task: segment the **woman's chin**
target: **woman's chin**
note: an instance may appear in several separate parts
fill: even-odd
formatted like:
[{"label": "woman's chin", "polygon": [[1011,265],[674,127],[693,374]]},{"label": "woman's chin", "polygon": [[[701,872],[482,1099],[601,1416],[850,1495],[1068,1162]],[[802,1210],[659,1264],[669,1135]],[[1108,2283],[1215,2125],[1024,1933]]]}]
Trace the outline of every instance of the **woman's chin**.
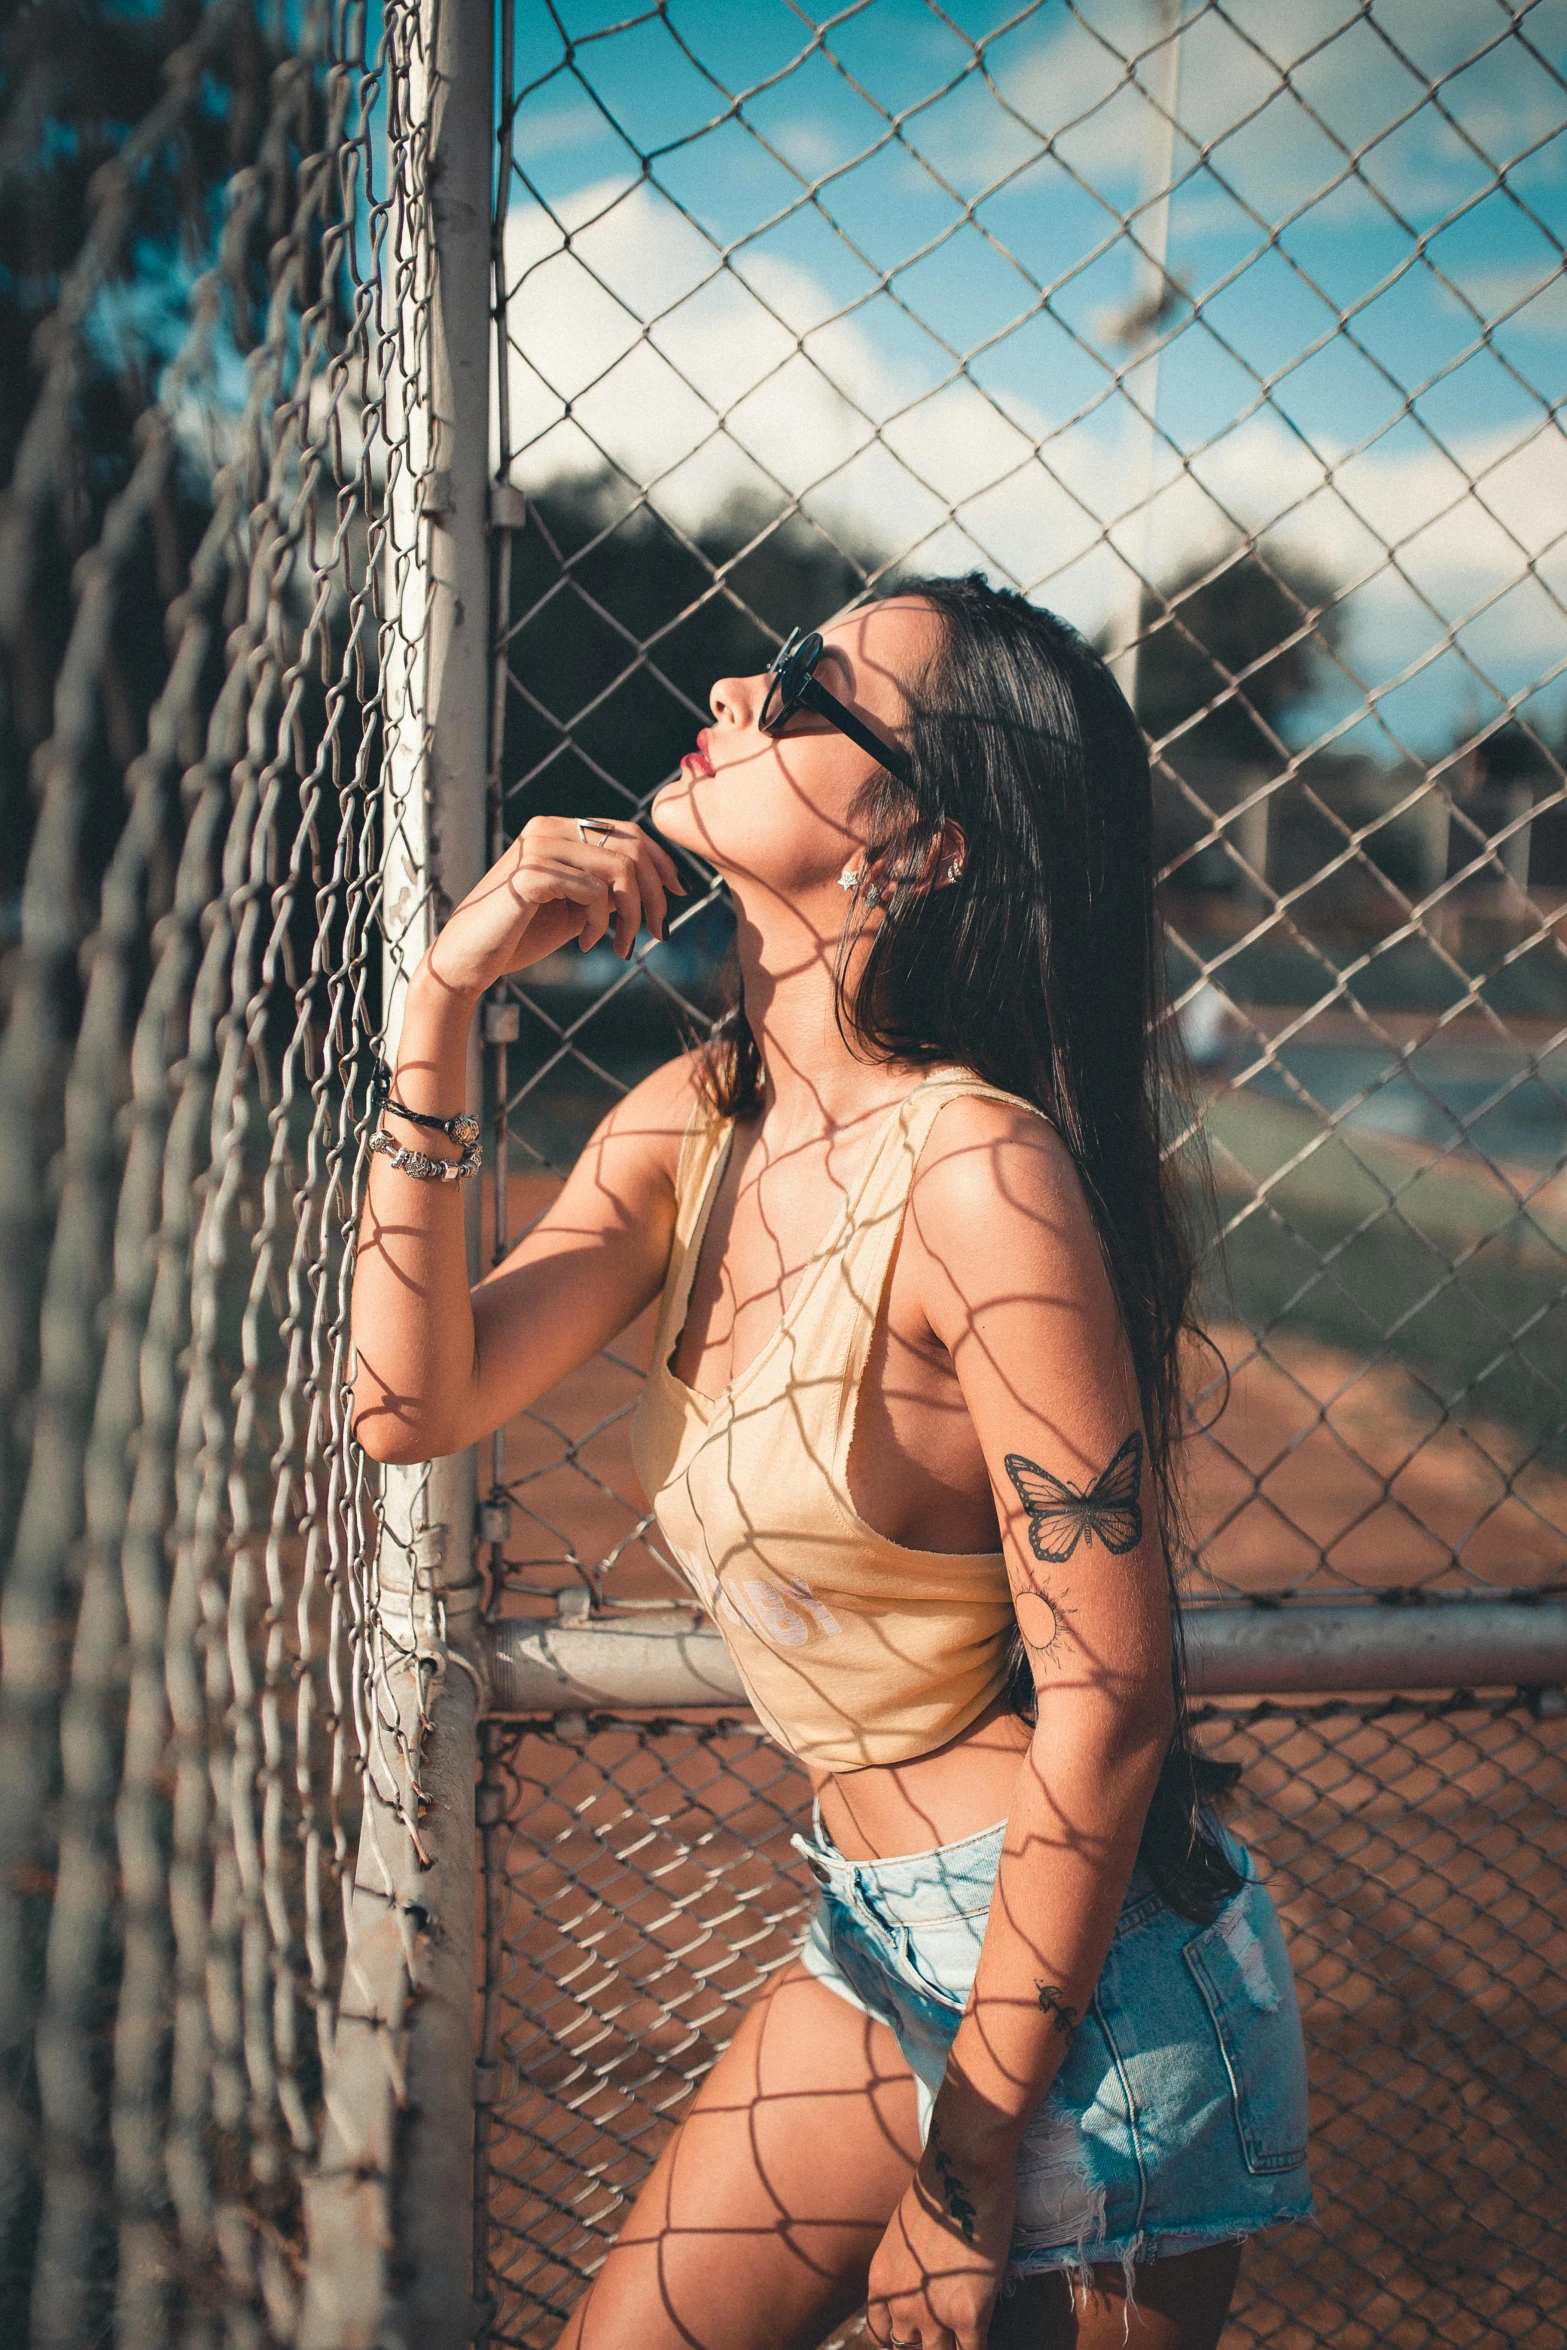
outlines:
[{"label": "woman's chin", "polygon": [[648,819],[656,824],[659,830],[667,834],[671,833],[671,818],[678,826],[680,813],[684,811],[689,800],[689,792],[683,777],[669,781],[655,793],[648,807]]},{"label": "woman's chin", "polygon": [[654,796],[648,808],[648,819],[661,835],[672,844],[710,859],[710,847],[705,842],[702,828],[692,807],[690,785],[683,776],[664,785]]}]

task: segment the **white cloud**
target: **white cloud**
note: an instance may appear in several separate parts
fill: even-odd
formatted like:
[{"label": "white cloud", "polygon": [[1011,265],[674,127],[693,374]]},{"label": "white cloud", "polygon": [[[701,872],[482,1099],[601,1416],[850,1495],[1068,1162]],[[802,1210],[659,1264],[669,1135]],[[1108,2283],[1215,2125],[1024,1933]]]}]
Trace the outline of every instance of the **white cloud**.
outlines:
[{"label": "white cloud", "polygon": [[[1418,588],[1450,623],[1518,578],[1527,555],[1550,558],[1567,533],[1567,444],[1557,427],[1464,434],[1444,453],[1407,424],[1383,443],[1331,466],[1266,410],[1222,433],[1179,473],[1165,451],[1155,456],[1146,519],[1136,512],[1150,473],[1146,431],[1125,402],[1112,401],[1086,422],[1051,413],[1046,392],[997,408],[967,376],[938,385],[928,355],[879,336],[874,303],[835,320],[832,292],[814,275],[763,249],[747,257],[748,286],[664,199],[644,185],[608,205],[606,191],[582,190],[574,216],[593,223],[566,246],[542,213],[513,213],[505,258],[514,295],[509,358],[515,481],[526,487],[612,459],[685,526],[706,518],[727,494],[773,482],[839,533],[927,563],[974,561],[1058,603],[1090,631],[1128,611],[1128,560],[1165,576],[1221,546],[1231,528],[1269,532],[1341,580],[1375,574],[1355,600],[1356,627],[1370,641],[1381,627],[1402,645],[1442,636],[1385,562],[1391,544]],[[1558,657],[1561,617],[1539,590],[1509,606],[1509,635],[1496,651],[1511,678]],[[809,326],[802,339],[774,313]]]}]

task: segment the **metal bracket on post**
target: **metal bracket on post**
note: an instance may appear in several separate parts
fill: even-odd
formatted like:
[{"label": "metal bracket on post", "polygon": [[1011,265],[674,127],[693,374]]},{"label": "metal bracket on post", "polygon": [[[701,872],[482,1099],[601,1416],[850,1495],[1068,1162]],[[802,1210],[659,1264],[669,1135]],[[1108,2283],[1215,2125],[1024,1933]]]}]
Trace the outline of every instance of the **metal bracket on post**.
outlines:
[{"label": "metal bracket on post", "polygon": [[454,501],[451,472],[443,468],[426,474],[420,484],[418,500],[418,512],[423,518],[442,519],[454,510]]},{"label": "metal bracket on post", "polygon": [[527,501],[525,492],[511,484],[502,482],[492,485],[490,503],[490,520],[492,528],[498,530],[514,530],[523,528],[527,521]]},{"label": "metal bracket on post", "polygon": [[[296,2350],[459,2350],[471,2340],[477,1721],[486,1703],[475,1561],[476,1461],[473,1453],[384,1471],[377,1594],[369,1625],[371,1746],[342,1998],[326,2088],[327,2128],[306,2197],[308,2269]],[[384,603],[384,999],[388,1054],[394,1049],[407,982],[447,910],[484,870],[489,678],[489,549],[490,221],[494,30],[490,0],[412,0],[388,12],[390,176],[411,229],[390,284],[396,337],[386,396],[403,429],[409,462],[390,480]],[[470,1274],[479,1271],[479,1186],[464,1197]],[[465,1100],[483,1101],[478,1038],[470,1039]]]}]

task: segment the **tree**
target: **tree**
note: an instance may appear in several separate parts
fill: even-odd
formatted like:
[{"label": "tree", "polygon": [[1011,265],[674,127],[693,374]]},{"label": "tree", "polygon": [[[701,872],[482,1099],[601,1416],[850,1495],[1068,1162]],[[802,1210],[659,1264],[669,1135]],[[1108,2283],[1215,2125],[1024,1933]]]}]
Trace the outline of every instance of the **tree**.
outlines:
[{"label": "tree", "polygon": [[503,766],[508,788],[507,828],[513,832],[534,812],[597,813],[644,798],[690,748],[715,676],[763,668],[791,625],[819,623],[862,588],[875,559],[867,549],[842,548],[802,515],[779,518],[758,500],[736,498],[689,534],[625,491],[607,470],[595,477],[562,479],[529,497],[527,525],[513,536],[508,711]]},{"label": "tree", "polygon": [[[55,727],[54,689],[73,616],[72,577],[79,558],[98,543],[106,509],[127,484],[138,454],[137,423],[156,396],[158,376],[186,331],[191,280],[212,261],[221,227],[221,192],[236,167],[253,162],[268,121],[269,79],[282,53],[263,36],[252,0],[167,0],[160,9],[129,8],[112,0],[38,0],[10,11],[0,41],[0,484],[0,901],[19,891],[32,829],[31,762]],[[143,743],[146,713],[167,671],[162,615],[184,584],[190,555],[207,517],[206,484],[188,467],[176,479],[129,566],[107,653],[108,686],[87,836],[104,864],[124,814],[120,778]],[[264,302],[266,239],[278,230],[265,222],[230,266],[229,333],[246,346],[242,276]]]},{"label": "tree", "polygon": [[1137,715],[1152,740],[1168,737],[1211,704],[1219,705],[1169,745],[1164,758],[1181,775],[1278,762],[1273,737],[1282,732],[1293,710],[1309,698],[1327,670],[1329,653],[1342,639],[1345,620],[1329,576],[1295,557],[1247,545],[1216,561],[1189,564],[1157,593],[1145,593],[1136,690]]}]

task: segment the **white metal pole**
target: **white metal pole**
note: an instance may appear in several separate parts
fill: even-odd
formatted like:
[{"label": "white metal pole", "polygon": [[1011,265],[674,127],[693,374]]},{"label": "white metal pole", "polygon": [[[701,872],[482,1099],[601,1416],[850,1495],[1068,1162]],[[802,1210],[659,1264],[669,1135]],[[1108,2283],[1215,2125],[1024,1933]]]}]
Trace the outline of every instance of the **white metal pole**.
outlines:
[{"label": "white metal pole", "polygon": [[[1255,1606],[1243,1602],[1191,1606],[1184,1613],[1188,1689],[1193,1697],[1295,1695],[1356,1691],[1518,1688],[1559,1691],[1567,1682],[1567,1602],[1556,1596],[1434,1598],[1391,1606],[1367,1600]],[[749,1703],[721,1634],[695,1611],[671,1611],[669,1616],[583,1624],[515,1619],[495,1627],[489,1670],[496,1714],[530,1716],[637,1708],[658,1712]]]},{"label": "white metal pole", "polygon": [[[471,2299],[477,1582],[474,1554],[477,1462],[473,1454],[385,1471],[373,1637],[372,1744],[322,2156],[306,2200],[311,2253],[299,2350],[460,2349],[473,2335]],[[492,0],[391,0],[386,15],[393,84],[389,107],[389,179],[400,188],[385,292],[396,344],[386,383],[389,535],[382,644],[385,996],[388,1057],[394,1053],[408,978],[442,921],[484,870],[488,681],[489,221],[493,124]],[[475,1185],[465,1195],[470,1272],[478,1273],[479,1201]],[[481,1107],[481,1059],[470,1038],[465,1106]]]},{"label": "white metal pole", "polygon": [[[1132,295],[1123,321],[1128,342],[1134,351],[1157,339],[1168,305],[1167,259],[1184,0],[1153,0],[1160,44],[1153,55],[1148,85],[1156,108],[1145,153],[1144,206],[1139,213]],[[1131,413],[1134,454],[1126,479],[1137,489],[1120,542],[1126,570],[1118,613],[1111,629],[1111,666],[1126,698],[1135,710],[1144,588],[1148,575],[1151,532],[1149,512],[1155,477],[1159,353],[1156,347],[1145,361],[1128,366],[1122,380]],[[1140,419],[1130,405],[1134,396],[1144,413]]]}]

